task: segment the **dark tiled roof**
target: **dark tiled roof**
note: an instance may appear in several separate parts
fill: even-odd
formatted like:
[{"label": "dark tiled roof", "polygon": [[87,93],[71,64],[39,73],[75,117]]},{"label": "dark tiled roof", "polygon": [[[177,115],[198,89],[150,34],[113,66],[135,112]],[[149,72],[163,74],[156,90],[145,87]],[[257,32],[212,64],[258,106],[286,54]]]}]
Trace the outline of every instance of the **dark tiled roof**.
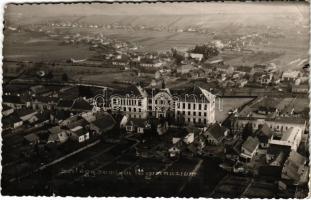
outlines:
[{"label": "dark tiled roof", "polygon": [[286,176],[287,176],[296,181],[299,181],[300,178],[302,173],[305,173],[303,172],[298,172],[300,167],[305,165],[306,160],[307,159],[298,153],[292,150],[289,156],[284,165],[283,171],[286,170]]},{"label": "dark tiled roof", "polygon": [[258,139],[253,137],[249,136],[245,142],[243,143],[242,148],[243,148],[250,152],[253,152],[259,144],[259,143]]},{"label": "dark tiled roof", "polygon": [[40,96],[38,96],[33,99],[39,101],[37,102],[48,103],[56,103],[58,100],[58,98],[54,97]]},{"label": "dark tiled roof", "polygon": [[116,122],[113,117],[109,114],[108,113],[103,115],[102,115],[99,117],[93,122],[91,123],[93,124],[100,129],[102,130],[100,131],[106,131],[110,130],[115,126]]},{"label": "dark tiled roof", "polygon": [[38,119],[39,120],[35,123],[37,123],[43,122],[50,119],[50,113],[48,112],[44,112],[36,114],[36,116]]},{"label": "dark tiled roof", "polygon": [[224,137],[224,132],[225,134],[226,129],[218,124],[219,123],[215,123],[210,126],[209,127],[207,130],[207,132],[211,134],[215,139],[219,141],[220,140]]},{"label": "dark tiled roof", "polygon": [[57,105],[57,107],[71,108],[73,103],[73,100],[60,100]]},{"label": "dark tiled roof", "polygon": [[136,88],[138,87],[134,85],[130,85],[126,88],[117,90],[112,93],[115,95],[119,95],[123,96],[127,95],[139,97],[142,97],[140,92],[138,88]]},{"label": "dark tiled roof", "polygon": [[287,123],[303,124],[307,121],[305,119],[298,117],[278,117],[273,120],[274,121],[276,122]]},{"label": "dark tiled roof", "polygon": [[189,87],[182,90],[170,90],[172,95],[172,96],[177,97],[181,100],[185,100],[189,102],[193,102],[198,101],[204,99],[208,102],[207,98],[205,96],[202,92],[200,88],[196,86],[192,86],[194,87]]},{"label": "dark tiled roof", "polygon": [[27,109],[23,109],[15,110],[15,112],[18,116],[22,117],[23,116],[27,116],[25,115],[31,114],[37,112],[35,110],[26,108]]},{"label": "dark tiled roof", "polygon": [[[87,130],[82,127],[81,128],[76,130],[72,131],[74,133],[78,136],[81,136],[86,134],[87,132]],[[75,128],[74,126],[73,128]]]},{"label": "dark tiled roof", "polygon": [[64,88],[62,89],[59,95],[61,97],[59,98],[65,99],[69,99],[67,100],[74,99],[80,96],[80,94],[79,87],[77,86],[73,87]]},{"label": "dark tiled roof", "polygon": [[8,115],[10,116],[4,117],[2,118],[2,122],[4,125],[7,124],[11,124],[22,121],[17,115],[13,113],[14,114]]},{"label": "dark tiled roof", "polygon": [[265,123],[266,124],[260,125],[262,126],[258,129],[257,134],[265,135],[266,136],[270,137],[274,134],[273,133],[269,126]]},{"label": "dark tiled roof", "polygon": [[56,110],[54,114],[52,115],[54,115],[56,119],[61,120],[62,120],[66,119],[70,117],[70,111]]},{"label": "dark tiled roof", "polygon": [[306,158],[298,153],[294,151],[291,151],[291,152],[288,159],[294,163],[296,163],[298,165],[304,165],[306,161]]},{"label": "dark tiled roof", "polygon": [[76,99],[73,104],[72,107],[72,109],[81,110],[92,110],[93,107],[85,100],[81,98],[77,99]]},{"label": "dark tiled roof", "polygon": [[80,119],[69,124],[68,125],[69,130],[70,129],[75,128],[75,127],[80,126],[84,127],[89,124],[86,120],[82,118],[83,119]]},{"label": "dark tiled roof", "polygon": [[132,123],[136,126],[144,128],[146,126],[147,122],[147,120],[146,119],[132,118],[128,120],[128,124],[131,123]]}]

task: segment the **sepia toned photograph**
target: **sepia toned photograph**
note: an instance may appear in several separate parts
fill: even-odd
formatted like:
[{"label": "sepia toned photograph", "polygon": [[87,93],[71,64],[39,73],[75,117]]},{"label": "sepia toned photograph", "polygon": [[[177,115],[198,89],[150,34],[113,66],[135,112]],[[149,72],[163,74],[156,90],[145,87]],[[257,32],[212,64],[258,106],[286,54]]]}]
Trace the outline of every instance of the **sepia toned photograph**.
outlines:
[{"label": "sepia toned photograph", "polygon": [[119,3],[91,2],[41,4],[9,3],[5,5],[3,26],[2,107],[1,195],[6,196],[122,197],[253,198],[306,198],[309,193],[309,82],[310,7],[308,2],[191,2]]}]

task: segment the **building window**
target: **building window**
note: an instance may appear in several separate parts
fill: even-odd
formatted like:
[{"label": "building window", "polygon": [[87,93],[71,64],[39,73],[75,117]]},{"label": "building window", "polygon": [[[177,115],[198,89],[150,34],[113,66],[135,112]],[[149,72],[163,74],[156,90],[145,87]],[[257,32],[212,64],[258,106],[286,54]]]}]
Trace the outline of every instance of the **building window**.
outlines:
[{"label": "building window", "polygon": [[188,109],[191,109],[191,105],[192,104],[188,103]]},{"label": "building window", "polygon": [[126,111],[126,107],[125,106],[123,110]]},{"label": "building window", "polygon": [[196,112],[193,112],[193,116],[196,116]]},{"label": "building window", "polygon": [[191,113],[192,112],[188,111],[188,115],[191,115]]},{"label": "building window", "polygon": [[136,108],[133,108],[133,111],[136,112]]},{"label": "building window", "polygon": [[199,110],[203,109],[202,108],[201,104],[199,104]]},{"label": "building window", "polygon": [[204,111],[204,117],[208,116],[207,115],[206,111],[205,113]]},{"label": "building window", "polygon": [[193,107],[194,111],[196,108],[196,104],[194,102]]},{"label": "building window", "polygon": [[207,104],[204,105],[204,110],[207,110]]},{"label": "building window", "polygon": [[138,106],[142,106],[142,104],[141,100],[138,100]]},{"label": "building window", "polygon": [[185,115],[185,111],[182,111],[182,114]]},{"label": "building window", "polygon": [[194,123],[196,123],[196,119],[194,117],[193,122]]},{"label": "building window", "polygon": [[204,120],[204,124],[206,124],[207,120],[205,118]]},{"label": "building window", "polygon": [[131,112],[131,107],[129,107],[129,112]]},{"label": "building window", "polygon": [[201,112],[198,112],[198,116],[201,116]]},{"label": "building window", "polygon": [[185,109],[185,103],[183,103],[183,109]]}]

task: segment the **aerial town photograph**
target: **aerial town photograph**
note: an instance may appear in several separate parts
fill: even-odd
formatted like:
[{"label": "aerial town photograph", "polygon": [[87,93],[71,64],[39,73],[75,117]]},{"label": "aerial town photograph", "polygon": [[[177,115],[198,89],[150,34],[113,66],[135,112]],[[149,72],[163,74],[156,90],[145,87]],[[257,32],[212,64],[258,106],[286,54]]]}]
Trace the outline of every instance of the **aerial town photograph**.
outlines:
[{"label": "aerial town photograph", "polygon": [[79,3],[71,4],[7,4],[4,11],[2,85],[2,109],[1,192],[2,196],[145,197],[264,198],[306,198],[309,193],[309,93],[309,2],[179,2],[135,3]]}]

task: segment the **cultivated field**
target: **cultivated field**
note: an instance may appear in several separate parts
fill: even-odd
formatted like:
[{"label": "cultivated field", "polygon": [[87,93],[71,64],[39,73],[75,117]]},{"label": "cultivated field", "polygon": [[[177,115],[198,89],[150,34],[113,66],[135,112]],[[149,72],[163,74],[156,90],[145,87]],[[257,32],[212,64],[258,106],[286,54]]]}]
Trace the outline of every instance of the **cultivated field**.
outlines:
[{"label": "cultivated field", "polygon": [[4,43],[3,54],[5,59],[17,61],[38,61],[36,62],[45,61],[63,61],[72,58],[79,59],[83,59],[89,57],[95,53],[90,51],[88,46],[81,46],[83,45],[75,46],[61,45],[59,41],[54,40],[40,34],[25,32],[18,33],[10,32],[4,35]]}]

